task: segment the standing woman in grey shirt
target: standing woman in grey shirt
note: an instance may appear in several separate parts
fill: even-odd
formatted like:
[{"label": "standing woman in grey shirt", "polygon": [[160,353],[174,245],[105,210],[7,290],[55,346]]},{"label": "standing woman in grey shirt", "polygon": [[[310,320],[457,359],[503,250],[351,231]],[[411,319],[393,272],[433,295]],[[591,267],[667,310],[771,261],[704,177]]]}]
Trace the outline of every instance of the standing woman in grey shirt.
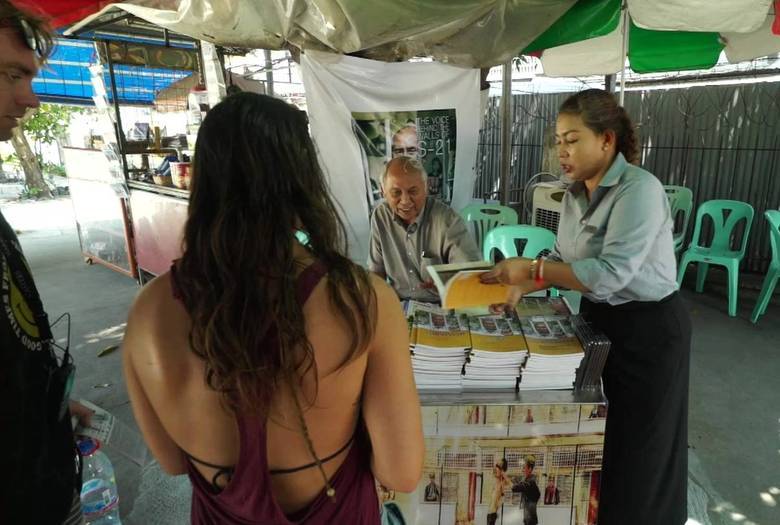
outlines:
[{"label": "standing woman in grey shirt", "polygon": [[689,314],[676,286],[676,265],[672,237],[672,221],[666,194],[658,178],[634,165],[638,160],[638,145],[633,126],[625,111],[607,91],[589,89],[571,96],[561,106],[555,130],[561,166],[572,182],[565,196],[555,250],[546,260],[517,258],[503,260],[482,280],[513,285],[508,302],[513,305],[526,293],[554,286],[583,292],[581,311],[591,323],[606,333],[613,345],[602,377],[609,404],[605,438],[599,517],[599,525],[681,525],[686,522],[688,384],[691,328]]}]

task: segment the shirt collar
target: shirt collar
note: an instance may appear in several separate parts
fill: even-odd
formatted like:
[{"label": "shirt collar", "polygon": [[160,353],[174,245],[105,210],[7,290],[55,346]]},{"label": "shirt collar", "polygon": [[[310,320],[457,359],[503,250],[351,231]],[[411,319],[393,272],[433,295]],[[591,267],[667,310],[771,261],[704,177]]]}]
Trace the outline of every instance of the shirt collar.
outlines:
[{"label": "shirt collar", "polygon": [[[610,167],[607,171],[598,186],[607,188],[617,185],[628,166],[628,163],[622,153],[618,152]],[[569,191],[575,195],[580,193],[585,187],[583,181],[577,181],[569,186]]]}]

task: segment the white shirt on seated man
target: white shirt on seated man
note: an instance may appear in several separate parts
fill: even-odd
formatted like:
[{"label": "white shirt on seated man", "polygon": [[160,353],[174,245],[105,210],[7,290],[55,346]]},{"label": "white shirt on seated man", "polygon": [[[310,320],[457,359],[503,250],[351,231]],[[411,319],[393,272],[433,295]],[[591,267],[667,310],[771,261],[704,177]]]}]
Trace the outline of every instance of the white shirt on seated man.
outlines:
[{"label": "white shirt on seated man", "polygon": [[481,254],[463,219],[447,205],[427,194],[427,175],[421,163],[414,158],[401,156],[394,158],[388,162],[382,176],[381,185],[385,200],[374,209],[371,218],[371,233],[368,266],[371,271],[389,280],[401,299],[412,299],[430,302],[438,301],[439,297],[426,270],[428,266],[481,260]]}]

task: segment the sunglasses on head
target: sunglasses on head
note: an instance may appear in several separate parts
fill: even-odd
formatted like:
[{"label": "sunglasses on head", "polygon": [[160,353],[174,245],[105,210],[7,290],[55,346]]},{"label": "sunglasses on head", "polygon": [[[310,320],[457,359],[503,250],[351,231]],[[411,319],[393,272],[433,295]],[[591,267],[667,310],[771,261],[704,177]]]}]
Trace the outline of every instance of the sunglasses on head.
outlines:
[{"label": "sunglasses on head", "polygon": [[29,23],[26,19],[19,17],[13,17],[0,20],[0,28],[9,28],[16,29],[29,49],[41,57],[46,47],[46,41],[42,34]]}]

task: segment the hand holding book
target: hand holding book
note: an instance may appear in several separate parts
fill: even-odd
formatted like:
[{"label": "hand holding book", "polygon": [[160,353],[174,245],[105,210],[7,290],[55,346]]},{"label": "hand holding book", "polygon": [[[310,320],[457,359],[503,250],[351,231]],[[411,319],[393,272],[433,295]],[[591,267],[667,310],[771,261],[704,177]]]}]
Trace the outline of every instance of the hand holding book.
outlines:
[{"label": "hand holding book", "polygon": [[519,286],[527,292],[542,290],[552,286],[560,288],[584,292],[591,291],[577,278],[570,263],[543,260],[545,261],[517,257],[503,260],[497,264],[493,270],[486,273],[483,282],[487,283],[496,282],[511,286]]},{"label": "hand holding book", "polygon": [[518,302],[527,294],[546,288],[547,286],[538,282],[531,278],[531,269],[532,259],[518,257],[502,260],[491,270],[479,276],[483,284],[493,284],[498,283],[509,286],[505,303],[491,304],[491,311],[498,312],[514,309]]},{"label": "hand holding book", "polygon": [[527,281],[533,282],[530,276],[530,270],[532,259],[517,257],[502,260],[496,264],[493,269],[481,275],[482,283],[488,284],[499,283],[513,286],[527,284]]}]

